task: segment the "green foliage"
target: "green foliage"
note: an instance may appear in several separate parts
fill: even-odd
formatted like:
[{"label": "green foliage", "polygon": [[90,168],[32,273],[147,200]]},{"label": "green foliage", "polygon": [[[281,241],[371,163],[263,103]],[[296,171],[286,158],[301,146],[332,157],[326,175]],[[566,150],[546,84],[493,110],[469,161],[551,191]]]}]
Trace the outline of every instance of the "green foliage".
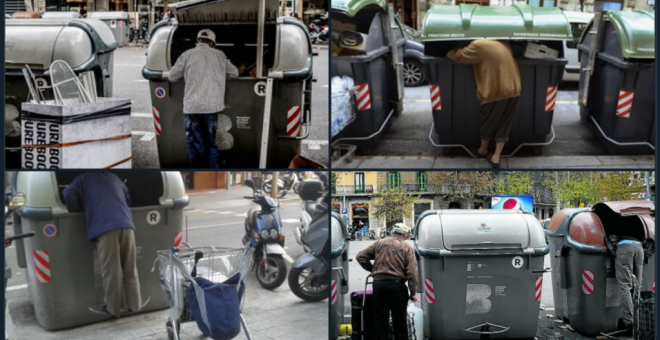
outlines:
[{"label": "green foliage", "polygon": [[495,182],[495,191],[501,194],[520,195],[524,195],[533,194],[534,182],[531,172],[511,172],[499,177]]},{"label": "green foliage", "polygon": [[410,195],[398,188],[397,188],[380,191],[371,206],[373,215],[379,219],[384,219],[388,224],[392,222],[397,222],[404,218],[412,215],[413,211],[413,204],[419,200],[419,197]]},{"label": "green foliage", "polygon": [[493,173],[481,171],[441,171],[439,172],[430,172],[428,178],[428,182],[432,184],[437,188],[441,188],[441,192],[446,196],[448,200],[471,199],[478,195],[484,196],[488,196],[494,193]]}]

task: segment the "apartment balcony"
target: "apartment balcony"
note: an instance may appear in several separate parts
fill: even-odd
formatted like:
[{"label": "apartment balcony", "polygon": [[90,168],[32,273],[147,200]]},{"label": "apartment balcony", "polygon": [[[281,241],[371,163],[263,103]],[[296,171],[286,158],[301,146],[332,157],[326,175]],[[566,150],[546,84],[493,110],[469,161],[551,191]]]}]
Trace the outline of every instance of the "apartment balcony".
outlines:
[{"label": "apartment balcony", "polygon": [[370,196],[374,194],[374,189],[373,185],[365,185],[361,186],[340,186],[331,188],[331,192],[333,196],[340,196],[344,195],[357,196]]}]

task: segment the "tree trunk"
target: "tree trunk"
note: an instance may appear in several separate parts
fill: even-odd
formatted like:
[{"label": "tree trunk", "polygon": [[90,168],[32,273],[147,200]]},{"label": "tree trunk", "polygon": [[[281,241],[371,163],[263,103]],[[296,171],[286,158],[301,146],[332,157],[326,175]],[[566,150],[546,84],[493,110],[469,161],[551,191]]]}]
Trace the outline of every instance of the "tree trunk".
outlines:
[{"label": "tree trunk", "polygon": [[271,198],[276,199],[278,199],[279,189],[278,182],[279,176],[279,172],[275,171],[276,172],[273,172],[271,183]]}]

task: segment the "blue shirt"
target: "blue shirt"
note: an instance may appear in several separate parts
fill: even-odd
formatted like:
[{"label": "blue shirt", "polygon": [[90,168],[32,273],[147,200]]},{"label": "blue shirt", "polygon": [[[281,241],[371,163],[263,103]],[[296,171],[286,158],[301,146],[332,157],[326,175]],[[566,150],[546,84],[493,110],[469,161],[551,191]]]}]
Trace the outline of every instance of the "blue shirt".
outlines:
[{"label": "blue shirt", "polygon": [[633,240],[622,240],[616,245],[619,246],[626,244],[641,244],[641,242]]},{"label": "blue shirt", "polygon": [[117,175],[107,172],[89,172],[76,177],[74,181],[64,189],[63,196],[69,212],[84,212],[86,217],[87,231],[88,240],[95,241],[101,235],[111,231],[130,228],[134,229],[133,217],[130,208],[130,196],[127,188]]}]

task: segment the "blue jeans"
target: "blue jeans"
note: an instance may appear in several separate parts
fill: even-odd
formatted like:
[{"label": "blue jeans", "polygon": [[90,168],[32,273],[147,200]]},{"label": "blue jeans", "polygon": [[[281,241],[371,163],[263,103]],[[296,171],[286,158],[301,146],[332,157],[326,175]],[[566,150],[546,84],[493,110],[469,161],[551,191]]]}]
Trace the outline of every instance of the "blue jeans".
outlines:
[{"label": "blue jeans", "polygon": [[184,114],[184,124],[189,155],[190,164],[192,168],[211,168],[215,169],[219,168],[218,149],[216,145],[217,113],[211,114]]}]

